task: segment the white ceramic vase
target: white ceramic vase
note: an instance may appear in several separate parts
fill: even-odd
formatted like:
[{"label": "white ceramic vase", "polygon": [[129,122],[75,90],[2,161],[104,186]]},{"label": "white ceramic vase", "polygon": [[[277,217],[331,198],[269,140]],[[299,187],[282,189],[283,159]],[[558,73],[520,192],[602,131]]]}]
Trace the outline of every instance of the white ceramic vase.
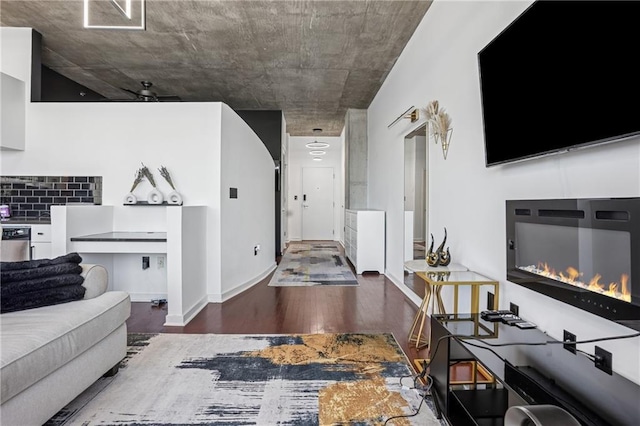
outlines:
[{"label": "white ceramic vase", "polygon": [[175,205],[182,205],[183,201],[182,197],[178,192],[174,190],[167,195],[167,200],[168,204]]},{"label": "white ceramic vase", "polygon": [[147,200],[149,204],[161,204],[163,204],[162,203],[164,199],[162,192],[155,188],[154,188],[148,193]]},{"label": "white ceramic vase", "polygon": [[132,193],[128,193],[124,198],[124,204],[130,205],[133,204],[137,204],[137,197]]}]

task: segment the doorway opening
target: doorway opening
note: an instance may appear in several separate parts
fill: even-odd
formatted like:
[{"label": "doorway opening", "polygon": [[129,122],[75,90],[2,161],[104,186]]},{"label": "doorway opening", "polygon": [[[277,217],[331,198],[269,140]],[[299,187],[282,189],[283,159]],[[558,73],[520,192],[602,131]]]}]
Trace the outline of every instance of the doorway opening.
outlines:
[{"label": "doorway opening", "polygon": [[[429,234],[428,227],[428,216],[429,200],[428,191],[429,185],[428,164],[427,125],[425,124],[405,135],[404,141],[404,262],[419,259],[425,259]],[[415,293],[421,297],[424,290],[419,282],[414,285],[414,274],[405,267],[405,284]]]}]

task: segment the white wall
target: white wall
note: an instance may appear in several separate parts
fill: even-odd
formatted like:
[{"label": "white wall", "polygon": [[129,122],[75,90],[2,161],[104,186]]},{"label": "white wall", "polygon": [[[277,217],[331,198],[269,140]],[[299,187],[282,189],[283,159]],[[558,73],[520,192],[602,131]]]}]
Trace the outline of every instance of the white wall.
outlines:
[{"label": "white wall", "polygon": [[[403,277],[403,168],[404,136],[422,124],[401,122],[388,129],[387,125],[410,105],[424,107],[434,98],[452,115],[454,132],[447,159],[443,158],[441,148],[429,138],[429,228],[435,230],[446,228],[453,261],[501,281],[500,305],[503,309],[513,302],[519,305],[521,316],[532,321],[554,338],[562,340],[562,329],[569,329],[582,339],[631,334],[632,330],[536,293],[506,281],[505,228],[505,200],[532,198],[640,197],[640,138],[505,166],[485,169],[477,53],[529,5],[526,1],[493,2],[489,1],[463,2],[435,1],[368,109],[369,159],[369,206],[387,211],[386,259],[387,275],[400,285]],[[640,338],[597,343],[613,354],[613,370],[640,384]],[[593,343],[578,347],[593,354]],[[513,142],[517,143],[518,134],[513,134]]]},{"label": "white wall", "polygon": [[[259,138],[233,110],[223,104],[222,109],[221,184],[220,222],[221,232],[221,294],[223,299],[233,295],[250,285],[254,284],[275,268],[275,164],[267,149]],[[237,199],[231,199],[229,195],[229,188],[237,188]],[[254,248],[257,244],[262,248],[254,256]]]},{"label": "white wall", "polygon": [[[342,241],[344,214],[344,157],[343,153],[344,137],[289,137],[289,146],[288,209],[287,213],[288,221],[288,241],[298,241],[302,239],[302,168],[312,167],[333,168],[335,177],[334,182],[334,241]],[[306,144],[314,141],[330,143],[330,147],[323,149],[327,153],[322,156],[322,161],[315,161],[309,153],[310,149],[305,147]]]}]

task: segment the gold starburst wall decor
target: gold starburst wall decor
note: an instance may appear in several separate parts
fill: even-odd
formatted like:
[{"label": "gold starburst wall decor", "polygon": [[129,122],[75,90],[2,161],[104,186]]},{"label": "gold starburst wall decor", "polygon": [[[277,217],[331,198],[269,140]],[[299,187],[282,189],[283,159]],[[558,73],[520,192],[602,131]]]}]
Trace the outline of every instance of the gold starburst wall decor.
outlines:
[{"label": "gold starburst wall decor", "polygon": [[453,131],[452,124],[452,120],[449,114],[445,110],[439,106],[438,100],[434,100],[429,103],[425,109],[426,118],[430,128],[430,132],[433,137],[436,144],[440,143],[442,147],[444,159],[446,160],[450,144]]}]

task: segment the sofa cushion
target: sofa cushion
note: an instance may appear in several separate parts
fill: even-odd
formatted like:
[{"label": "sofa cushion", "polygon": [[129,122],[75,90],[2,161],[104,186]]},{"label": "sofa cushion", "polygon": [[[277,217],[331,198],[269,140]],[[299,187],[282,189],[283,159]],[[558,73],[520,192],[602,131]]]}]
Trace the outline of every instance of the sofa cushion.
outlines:
[{"label": "sofa cushion", "polygon": [[128,293],[119,291],[111,291],[94,298],[16,312],[7,313],[0,315],[1,363],[1,402],[3,403],[68,362],[104,338],[124,323],[130,314],[131,305]]}]

